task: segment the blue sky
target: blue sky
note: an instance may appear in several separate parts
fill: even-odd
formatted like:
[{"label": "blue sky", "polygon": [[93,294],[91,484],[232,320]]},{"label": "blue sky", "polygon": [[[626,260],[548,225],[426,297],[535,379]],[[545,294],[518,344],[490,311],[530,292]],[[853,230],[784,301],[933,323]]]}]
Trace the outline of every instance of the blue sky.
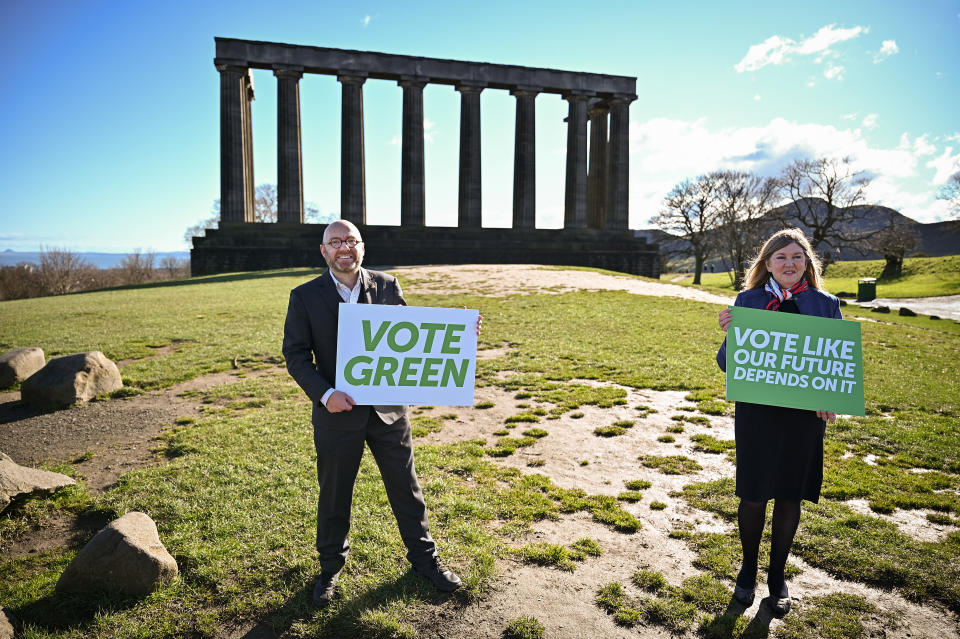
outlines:
[{"label": "blue sky", "polygon": [[[183,230],[207,216],[219,189],[219,78],[212,61],[217,36],[637,76],[638,99],[631,108],[631,228],[645,228],[667,192],[677,181],[720,167],[774,175],[790,160],[805,155],[850,155],[856,166],[875,176],[867,197],[926,223],[948,214],[935,192],[960,165],[960,0],[774,3],[660,2],[355,2],[85,2],[5,0],[0,5],[0,54],[6,62],[0,95],[0,249],[37,250],[42,244],[81,251],[184,250]],[[391,82],[370,80],[364,87],[366,134],[368,223],[399,224],[401,89]],[[332,76],[308,75],[301,82],[305,194],[325,215],[339,210],[339,85]],[[429,86],[425,89],[427,224],[452,225],[456,222],[459,96],[450,86]],[[483,225],[508,226],[511,219],[514,101],[505,91],[487,90],[482,95]],[[540,227],[562,226],[566,103],[552,94],[537,98],[537,220]],[[256,71],[253,110],[256,183],[276,181],[276,82],[270,72]]]}]

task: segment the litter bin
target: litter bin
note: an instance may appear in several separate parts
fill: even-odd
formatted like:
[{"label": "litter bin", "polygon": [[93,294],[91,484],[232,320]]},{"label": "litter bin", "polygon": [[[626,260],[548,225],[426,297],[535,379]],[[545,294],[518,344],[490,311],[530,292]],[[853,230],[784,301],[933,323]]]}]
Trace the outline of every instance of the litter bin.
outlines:
[{"label": "litter bin", "polygon": [[862,278],[858,280],[858,287],[857,302],[867,302],[876,299],[876,278]]}]

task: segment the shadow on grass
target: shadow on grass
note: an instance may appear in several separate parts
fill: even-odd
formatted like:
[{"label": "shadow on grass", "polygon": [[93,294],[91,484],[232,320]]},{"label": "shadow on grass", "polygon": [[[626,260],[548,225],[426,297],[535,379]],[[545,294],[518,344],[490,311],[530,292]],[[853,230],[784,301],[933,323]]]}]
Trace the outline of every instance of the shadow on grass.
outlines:
[{"label": "shadow on grass", "polygon": [[56,592],[33,602],[10,610],[22,625],[28,623],[45,630],[84,630],[100,616],[129,609],[137,605],[142,599],[138,597],[122,596],[110,593],[94,592],[62,594]]},{"label": "shadow on grass", "polygon": [[[398,601],[418,600],[431,605],[437,605],[454,598],[463,605],[467,602],[466,595],[440,592],[410,570],[397,579],[380,584],[357,594],[348,600],[344,600],[342,590],[338,592],[329,609],[320,610],[312,604],[312,594],[315,580],[311,578],[306,584],[279,607],[264,615],[251,627],[239,636],[243,639],[273,639],[284,634],[296,623],[309,622],[319,616],[321,632],[317,637],[358,638],[386,636],[390,634],[381,629],[365,627],[361,619],[365,612],[385,608]],[[281,578],[292,577],[301,571],[296,569]]]},{"label": "shadow on grass", "polygon": [[[289,269],[244,272],[192,277],[188,279],[167,280],[133,285],[128,285],[99,289],[95,292],[108,291],[143,290],[149,289],[204,284],[233,282],[282,277],[302,277],[310,275],[319,275],[326,270],[320,266]],[[82,291],[86,293],[96,291]]]},{"label": "shadow on grass", "polygon": [[771,610],[766,604],[766,598],[761,603],[756,614],[742,631],[738,631],[738,627],[742,624],[742,617],[747,608],[738,602],[735,598],[731,598],[727,608],[722,614],[715,617],[703,626],[698,634],[706,639],[731,639],[735,637],[742,639],[766,639],[769,635],[769,627],[773,617]]}]

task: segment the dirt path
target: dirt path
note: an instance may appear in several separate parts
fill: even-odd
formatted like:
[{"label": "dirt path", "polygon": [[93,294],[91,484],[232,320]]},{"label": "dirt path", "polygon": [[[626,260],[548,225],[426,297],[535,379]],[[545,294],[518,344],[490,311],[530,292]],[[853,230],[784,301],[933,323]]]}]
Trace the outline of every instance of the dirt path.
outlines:
[{"label": "dirt path", "polygon": [[960,295],[920,298],[879,298],[869,302],[859,303],[859,305],[866,308],[886,306],[897,312],[901,307],[905,307],[917,313],[925,315],[933,315],[960,322]]},{"label": "dirt path", "polygon": [[424,294],[438,294],[469,291],[492,296],[504,296],[512,294],[552,294],[580,290],[620,290],[639,295],[666,296],[720,304],[732,304],[733,297],[725,297],[690,287],[654,282],[625,275],[621,276],[591,271],[564,270],[560,268],[526,265],[452,265],[446,266],[395,267],[391,272],[400,278],[406,288]]}]

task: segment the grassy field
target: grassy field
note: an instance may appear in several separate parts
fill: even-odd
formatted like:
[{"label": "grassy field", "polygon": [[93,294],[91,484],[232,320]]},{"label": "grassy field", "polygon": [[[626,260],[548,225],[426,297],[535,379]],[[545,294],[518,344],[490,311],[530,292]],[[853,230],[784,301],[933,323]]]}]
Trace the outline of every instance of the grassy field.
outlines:
[{"label": "grassy field", "polygon": [[[960,255],[953,256],[905,259],[902,278],[877,281],[877,296],[887,298],[905,298],[939,296],[960,294]],[[825,289],[833,293],[846,292],[856,294],[858,279],[866,277],[879,278],[884,266],[884,260],[840,261],[828,267],[825,278]],[[728,293],[733,291],[731,276],[727,273],[703,273],[701,281],[704,288]],[[679,280],[673,280],[681,274],[663,274],[660,281],[692,286],[692,275]]]},{"label": "grassy field", "polygon": [[[146,512],[157,521],[162,539],[181,567],[180,577],[165,588],[139,601],[55,595],[52,586],[80,546],[0,561],[0,604],[25,622],[25,637],[208,637],[235,621],[262,619],[293,636],[413,637],[416,611],[437,601],[434,591],[410,575],[375,465],[365,456],[355,495],[351,558],[342,580],[344,597],[325,611],[312,610],[308,599],[317,568],[312,549],[315,511],[315,476],[308,403],[287,375],[277,373],[204,392],[202,417],[169,430],[157,452],[166,463],[130,473],[104,495],[92,495],[81,482],[52,498],[28,500],[0,518],[0,545],[61,512],[111,517],[134,509]],[[796,550],[806,561],[844,579],[894,588],[911,599],[934,601],[960,613],[960,534],[955,530],[938,543],[915,541],[881,518],[855,513],[844,501],[865,498],[876,514],[898,509],[926,511],[946,522],[960,523],[960,403],[960,325],[921,318],[888,317],[863,324],[868,416],[841,420],[828,430],[824,499],[805,514]],[[623,389],[575,382],[586,378],[630,387],[686,390],[704,413],[722,411],[723,378],[713,359],[722,336],[716,325],[718,305],[613,292],[589,292],[497,298],[460,294],[423,296],[405,286],[411,305],[481,308],[484,318],[483,345],[512,347],[505,356],[479,363],[478,384],[495,385],[554,407],[519,419],[518,432],[589,403],[601,407],[623,403]],[[0,350],[41,345],[49,356],[98,348],[115,360],[145,358],[172,344],[176,351],[124,366],[124,382],[136,389],[162,388],[209,372],[279,363],[282,325],[289,290],[317,273],[304,270],[202,278],[185,283],[0,303]],[[447,446],[417,446],[417,467],[443,557],[463,575],[466,586],[456,597],[461,606],[482,598],[496,579],[496,559],[510,554],[514,539],[535,521],[579,510],[625,534],[640,525],[612,499],[558,488],[545,475],[526,475],[495,463],[498,442],[469,441]],[[645,602],[604,599],[624,620],[661,619],[665,627],[721,628],[718,587],[728,593],[740,558],[735,536],[678,532],[696,553],[702,580],[669,587]],[[683,500],[732,521],[736,504],[731,480],[686,485]],[[704,445],[725,451],[728,443],[704,440]],[[544,549],[526,548],[527,556],[542,557]],[[56,470],[77,474],[67,462]],[[568,548],[552,549],[562,561]],[[848,601],[853,614],[864,606]]]}]

